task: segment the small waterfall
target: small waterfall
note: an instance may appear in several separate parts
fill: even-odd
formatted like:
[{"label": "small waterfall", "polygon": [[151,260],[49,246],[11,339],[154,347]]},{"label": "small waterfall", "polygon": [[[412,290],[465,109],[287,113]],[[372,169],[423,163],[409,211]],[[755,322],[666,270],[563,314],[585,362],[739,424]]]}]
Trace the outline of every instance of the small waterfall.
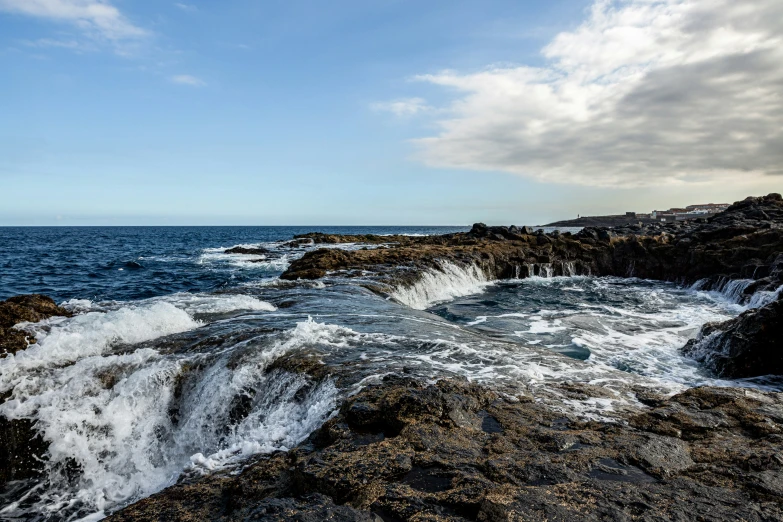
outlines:
[{"label": "small waterfall", "polygon": [[706,290],[710,282],[710,280],[705,278],[706,279],[701,279],[697,281],[691,285],[690,289],[696,291],[701,291]]},{"label": "small waterfall", "polygon": [[515,279],[520,279],[521,266],[518,263],[515,267]]},{"label": "small waterfall", "polygon": [[525,265],[527,266],[528,273],[528,277],[534,277],[535,275],[535,264],[530,263],[530,264]]},{"label": "small waterfall", "polygon": [[760,290],[750,295],[746,295],[746,291],[755,281],[751,279],[730,279],[723,276],[716,280],[706,279],[701,279],[695,282],[689,289],[696,291],[705,291],[720,295],[728,301],[732,303],[742,305],[747,309],[760,308],[778,299],[783,291],[783,286],[771,291],[769,290]]},{"label": "small waterfall", "polygon": [[[56,513],[61,520],[80,518],[89,514],[95,521],[126,501],[146,497],[174,483],[183,470],[199,472],[238,465],[250,455],[288,449],[296,445],[325,421],[337,405],[338,390],[331,379],[316,381],[305,375],[280,370],[266,371],[277,358],[314,342],[340,344],[353,332],[336,326],[305,321],[275,339],[253,337],[216,354],[198,353],[172,356],[147,346],[117,354],[105,354],[102,337],[73,334],[87,322],[103,326],[103,333],[139,330],[159,313],[169,312],[169,322],[178,318],[176,311],[151,305],[148,312],[126,309],[119,313],[87,314],[58,322],[42,340],[47,350],[57,339],[64,346],[77,341],[97,343],[93,351],[67,366],[54,359],[17,382],[10,400],[0,405],[0,415],[8,419],[32,419],[49,447],[43,465],[45,481],[22,504],[3,507],[0,518],[27,519],[28,508],[43,516]],[[18,365],[24,357],[2,359],[6,366]],[[165,333],[188,330],[175,321]],[[152,336],[143,333],[129,341],[135,344]],[[71,466],[79,470],[75,475],[62,472]]]},{"label": "small waterfall", "polygon": [[545,263],[541,265],[541,271],[543,272],[543,276],[541,277],[549,278],[553,277],[554,273],[552,265],[549,263]]},{"label": "small waterfall", "polygon": [[415,309],[423,310],[438,302],[448,301],[454,298],[481,292],[490,283],[483,270],[476,265],[462,266],[447,261],[441,263],[438,269],[431,269],[422,273],[420,278],[413,286],[397,288],[390,296],[403,304]]},{"label": "small waterfall", "polygon": [[748,309],[760,308],[769,304],[777,300],[783,292],[783,285],[782,285],[773,291],[758,291],[751,296],[746,305]]},{"label": "small waterfall", "polygon": [[729,300],[736,303],[742,303],[744,296],[744,292],[753,282],[753,280],[747,279],[737,279],[735,280],[726,280],[719,289],[719,292],[725,296]]},{"label": "small waterfall", "polygon": [[576,272],[575,265],[573,261],[562,262],[562,272],[564,276],[572,277],[576,276]]}]

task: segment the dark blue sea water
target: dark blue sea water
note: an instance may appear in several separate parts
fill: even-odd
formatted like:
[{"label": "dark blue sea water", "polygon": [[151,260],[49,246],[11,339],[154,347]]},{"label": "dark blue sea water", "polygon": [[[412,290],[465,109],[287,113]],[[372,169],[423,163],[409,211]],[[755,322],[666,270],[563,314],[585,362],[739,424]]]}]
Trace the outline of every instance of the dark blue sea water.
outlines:
[{"label": "dark blue sea water", "polygon": [[[152,494],[185,477],[241,467],[264,453],[289,449],[302,441],[334,412],[344,397],[392,372],[427,379],[459,377],[496,387],[509,394],[529,393],[567,415],[588,419],[617,418],[638,405],[634,390],[643,387],[670,393],[701,384],[782,387],[764,379],[739,383],[717,380],[679,350],[705,322],[729,319],[749,306],[725,295],[660,282],[631,279],[576,277],[535,277],[506,281],[488,281],[479,267],[447,264],[426,273],[413,287],[391,288],[386,296],[369,290],[366,279],[332,275],[321,281],[283,281],[278,278],[291,261],[320,246],[289,241],[296,234],[313,231],[359,234],[436,234],[467,230],[453,227],[98,227],[94,228],[0,228],[0,299],[29,292],[50,295],[77,315],[17,326],[37,341],[16,354],[0,358],[0,417],[32,420],[48,445],[39,479],[13,482],[0,494],[0,520],[97,520],[130,502]],[[558,387],[565,382],[591,383],[609,390],[605,397],[566,400]],[[280,358],[317,360],[326,370],[319,379],[274,365]],[[226,248],[240,245],[262,248],[266,251],[252,255],[225,253]],[[347,244],[324,247],[350,249],[365,247]]]},{"label": "dark blue sea water", "polygon": [[134,300],[181,292],[201,292],[230,287],[261,277],[278,275],[281,271],[281,264],[260,264],[252,269],[239,270],[235,264],[210,262],[208,249],[291,239],[294,235],[309,232],[352,234],[440,234],[468,230],[463,227],[0,227],[0,299],[27,293],[42,293],[60,301],[76,298],[98,300]]}]

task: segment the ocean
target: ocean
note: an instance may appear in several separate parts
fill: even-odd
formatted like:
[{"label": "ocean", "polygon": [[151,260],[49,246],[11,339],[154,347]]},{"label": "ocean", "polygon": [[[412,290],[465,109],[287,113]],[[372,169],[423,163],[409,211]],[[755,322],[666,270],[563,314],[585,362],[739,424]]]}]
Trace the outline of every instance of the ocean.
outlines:
[{"label": "ocean", "polygon": [[[669,283],[635,279],[538,276],[491,282],[476,268],[450,265],[425,274],[419,283],[384,296],[370,290],[367,278],[328,277],[321,281],[288,282],[278,279],[289,263],[317,246],[290,243],[295,234],[314,231],[355,234],[441,234],[468,230],[461,227],[46,227],[38,228],[0,228],[0,299],[27,293],[47,294],[79,315],[22,326],[38,340],[26,350],[0,360],[0,395],[9,397],[0,407],[1,416],[32,420],[50,447],[39,479],[13,483],[0,496],[0,518],[12,520],[97,520],[126,504],[152,494],[189,476],[240,469],[261,455],[294,447],[334,413],[341,399],[393,372],[423,378],[458,377],[486,384],[508,395],[536,392],[537,398],[580,418],[610,420],[635,401],[629,389],[640,386],[670,393],[705,384],[781,389],[781,383],[760,379],[728,382],[716,379],[678,351],[706,322],[727,320],[759,302],[741,302],[734,286],[715,293]],[[606,399],[581,399],[559,395],[558,386],[572,382],[588,383],[606,389]],[[227,254],[225,249],[237,246],[265,248],[265,255]],[[360,243],[328,248],[366,248]]]}]

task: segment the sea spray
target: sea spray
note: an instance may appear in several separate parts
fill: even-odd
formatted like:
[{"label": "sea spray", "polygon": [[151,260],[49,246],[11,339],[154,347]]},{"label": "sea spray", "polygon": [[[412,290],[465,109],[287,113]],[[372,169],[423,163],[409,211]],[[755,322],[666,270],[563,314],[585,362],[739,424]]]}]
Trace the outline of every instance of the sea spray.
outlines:
[{"label": "sea spray", "polygon": [[[145,497],[173,483],[187,465],[212,469],[232,464],[251,454],[289,448],[304,438],[334,410],[337,390],[329,379],[314,383],[310,378],[281,371],[265,372],[266,368],[282,354],[312,341],[325,345],[338,327],[321,326],[311,321],[304,322],[274,342],[251,337],[217,353],[163,354],[149,344],[133,350],[133,345],[201,327],[205,322],[194,320],[192,315],[222,314],[234,310],[274,311],[273,305],[246,295],[208,296],[178,294],[136,303],[94,303],[84,300],[69,302],[69,306],[84,312],[72,318],[56,318],[24,327],[40,341],[15,355],[1,360],[0,385],[10,395],[0,407],[0,416],[13,420],[30,419],[49,449],[42,457],[43,473],[40,483],[24,497],[0,509],[0,517],[22,517],[32,512],[73,518],[102,514],[130,500]],[[230,407],[243,394],[253,399],[240,409]],[[120,354],[112,350],[119,345],[124,349]]]}]

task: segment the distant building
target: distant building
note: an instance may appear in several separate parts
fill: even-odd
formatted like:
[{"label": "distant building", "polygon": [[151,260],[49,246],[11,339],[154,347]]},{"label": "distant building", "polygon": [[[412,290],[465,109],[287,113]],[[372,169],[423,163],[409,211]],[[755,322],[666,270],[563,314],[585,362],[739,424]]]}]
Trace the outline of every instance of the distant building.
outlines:
[{"label": "distant building", "polygon": [[691,219],[705,218],[724,211],[729,208],[730,204],[715,204],[711,203],[709,204],[691,205],[684,208],[674,208],[664,211],[655,210],[649,215],[654,219],[664,222],[668,222],[681,221]]},{"label": "distant building", "polygon": [[636,212],[626,212],[626,217],[633,217],[633,218],[637,217],[637,216]]},{"label": "distant building", "polygon": [[685,208],[689,213],[709,214],[713,214],[725,211],[731,205],[727,204],[717,204],[709,203],[711,204],[691,205]]}]

